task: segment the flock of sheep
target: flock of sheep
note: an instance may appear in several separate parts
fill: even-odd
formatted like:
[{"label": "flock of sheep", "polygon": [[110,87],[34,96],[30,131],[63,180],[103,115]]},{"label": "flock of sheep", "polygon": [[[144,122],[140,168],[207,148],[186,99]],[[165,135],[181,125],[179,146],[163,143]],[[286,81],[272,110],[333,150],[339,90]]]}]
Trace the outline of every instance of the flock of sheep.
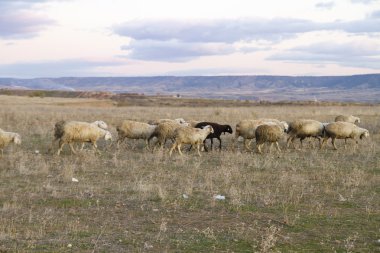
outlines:
[{"label": "flock of sheep", "polygon": [[[369,131],[356,125],[360,123],[360,118],[353,116],[346,116],[340,115],[335,118],[335,122],[325,123],[309,119],[300,119],[289,123],[273,119],[243,120],[236,124],[235,136],[233,147],[235,147],[235,142],[239,137],[244,139],[244,145],[247,150],[252,150],[250,146],[253,139],[255,139],[258,153],[262,153],[262,146],[266,143],[271,143],[270,148],[275,143],[279,151],[281,151],[278,141],[287,133],[287,148],[291,143],[295,149],[294,139],[300,139],[302,148],[302,141],[306,138],[312,137],[319,140],[320,148],[323,148],[329,138],[331,138],[334,149],[337,149],[335,142],[336,139],[353,139],[358,143],[358,138],[369,137]],[[157,139],[154,145],[153,150],[158,146],[163,147],[168,139],[173,143],[169,152],[170,156],[175,149],[182,155],[181,148],[183,144],[189,144],[197,147],[197,151],[199,156],[201,155],[200,151],[202,144],[207,152],[206,139],[210,139],[212,148],[214,138],[219,139],[219,145],[220,151],[222,146],[221,134],[229,133],[233,133],[231,125],[223,125],[212,122],[206,122],[192,121],[186,122],[183,118],[178,119],[166,119],[152,120],[147,123],[128,120],[123,121],[116,129],[118,133],[118,138],[116,142],[117,148],[126,139],[145,139],[147,149],[151,148],[150,142],[153,138]],[[58,140],[59,142],[57,154],[60,154],[65,144],[68,144],[73,154],[77,152],[73,146],[73,143],[82,143],[81,151],[86,142],[91,143],[95,152],[100,152],[97,148],[97,141],[102,138],[112,141],[112,136],[106,123],[102,121],[96,121],[92,123],[73,121],[60,121],[55,124],[53,140],[50,151]],[[2,156],[3,150],[9,143],[21,144],[21,138],[19,134],[5,131],[0,128],[0,148]]]}]

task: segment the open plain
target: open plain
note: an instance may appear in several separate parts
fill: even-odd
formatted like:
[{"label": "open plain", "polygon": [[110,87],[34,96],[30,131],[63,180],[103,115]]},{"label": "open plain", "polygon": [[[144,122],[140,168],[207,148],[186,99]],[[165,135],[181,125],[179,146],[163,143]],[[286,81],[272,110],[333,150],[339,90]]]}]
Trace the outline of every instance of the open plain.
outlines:
[{"label": "open plain", "polygon": [[[137,106],[126,103],[121,106],[110,100],[0,96],[0,128],[19,133],[22,137],[22,145],[7,147],[0,161],[0,252],[373,252],[380,251],[380,105],[253,105],[227,106],[216,103],[207,107],[169,106],[157,106],[153,103]],[[346,150],[342,140],[337,141],[338,151],[333,150],[330,141],[325,149],[319,150],[316,141],[307,142],[303,150],[287,149],[284,140],[280,143],[282,152],[264,150],[264,155],[245,151],[241,142],[235,150],[232,143],[234,135],[223,135],[223,151],[203,152],[200,158],[193,149],[182,157],[176,152],[169,158],[168,148],[152,152],[145,149],[143,140],[127,140],[118,151],[115,146],[109,147],[103,141],[99,141],[100,155],[95,155],[90,146],[76,156],[66,147],[60,157],[47,152],[53,138],[54,125],[58,120],[106,121],[116,141],[117,136],[115,126],[125,119],[144,121],[159,118],[178,118],[213,121],[234,126],[240,119],[275,118],[287,121],[302,118],[316,119],[322,122],[332,122],[337,114],[351,114],[361,117],[361,127],[369,129],[370,137],[360,141],[357,148],[351,139]],[[224,200],[215,199],[216,195],[226,196]]]}]

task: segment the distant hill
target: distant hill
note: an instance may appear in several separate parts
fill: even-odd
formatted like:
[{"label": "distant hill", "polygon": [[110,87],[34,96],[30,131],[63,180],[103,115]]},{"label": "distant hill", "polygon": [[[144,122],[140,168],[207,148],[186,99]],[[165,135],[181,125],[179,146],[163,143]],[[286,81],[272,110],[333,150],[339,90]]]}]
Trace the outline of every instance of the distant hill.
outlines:
[{"label": "distant hill", "polygon": [[237,99],[278,101],[281,100],[318,100],[341,101],[372,102],[380,102],[380,74],[371,74],[367,75],[341,76],[300,76],[296,77],[290,76],[187,76],[183,77],[169,76],[145,77],[74,77],[52,78],[19,79],[9,78],[0,78],[0,88],[15,89],[28,89],[80,91],[102,91],[116,93],[141,93],[149,95],[161,94],[170,95],[174,95],[179,94],[186,97],[203,97]]}]

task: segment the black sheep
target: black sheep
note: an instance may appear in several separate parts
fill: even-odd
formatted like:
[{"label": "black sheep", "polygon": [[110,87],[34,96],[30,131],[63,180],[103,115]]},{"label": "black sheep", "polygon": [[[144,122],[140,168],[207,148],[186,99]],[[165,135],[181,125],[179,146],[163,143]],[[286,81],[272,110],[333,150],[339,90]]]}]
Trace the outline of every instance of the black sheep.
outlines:
[{"label": "black sheep", "polygon": [[217,138],[219,140],[220,144],[219,147],[221,151],[222,144],[221,139],[220,137],[222,133],[228,133],[232,134],[233,132],[232,127],[229,125],[221,125],[217,123],[211,122],[201,122],[195,125],[196,128],[204,128],[202,127],[209,125],[213,127],[214,133],[210,133],[204,141],[204,145],[205,151],[208,151],[206,145],[205,146],[206,139],[210,139],[211,141],[211,149],[212,151],[213,142],[213,138]]}]

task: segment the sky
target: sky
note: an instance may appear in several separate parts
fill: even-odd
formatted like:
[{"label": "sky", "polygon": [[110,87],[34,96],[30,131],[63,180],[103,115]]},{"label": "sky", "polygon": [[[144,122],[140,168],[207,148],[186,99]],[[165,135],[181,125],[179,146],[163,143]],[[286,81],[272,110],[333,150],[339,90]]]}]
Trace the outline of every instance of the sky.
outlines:
[{"label": "sky", "polygon": [[121,76],[175,76],[214,75],[289,75],[294,76],[349,75],[375,73],[380,73],[380,0],[264,0],[90,0],[0,0],[0,77],[27,78],[48,77]]}]

